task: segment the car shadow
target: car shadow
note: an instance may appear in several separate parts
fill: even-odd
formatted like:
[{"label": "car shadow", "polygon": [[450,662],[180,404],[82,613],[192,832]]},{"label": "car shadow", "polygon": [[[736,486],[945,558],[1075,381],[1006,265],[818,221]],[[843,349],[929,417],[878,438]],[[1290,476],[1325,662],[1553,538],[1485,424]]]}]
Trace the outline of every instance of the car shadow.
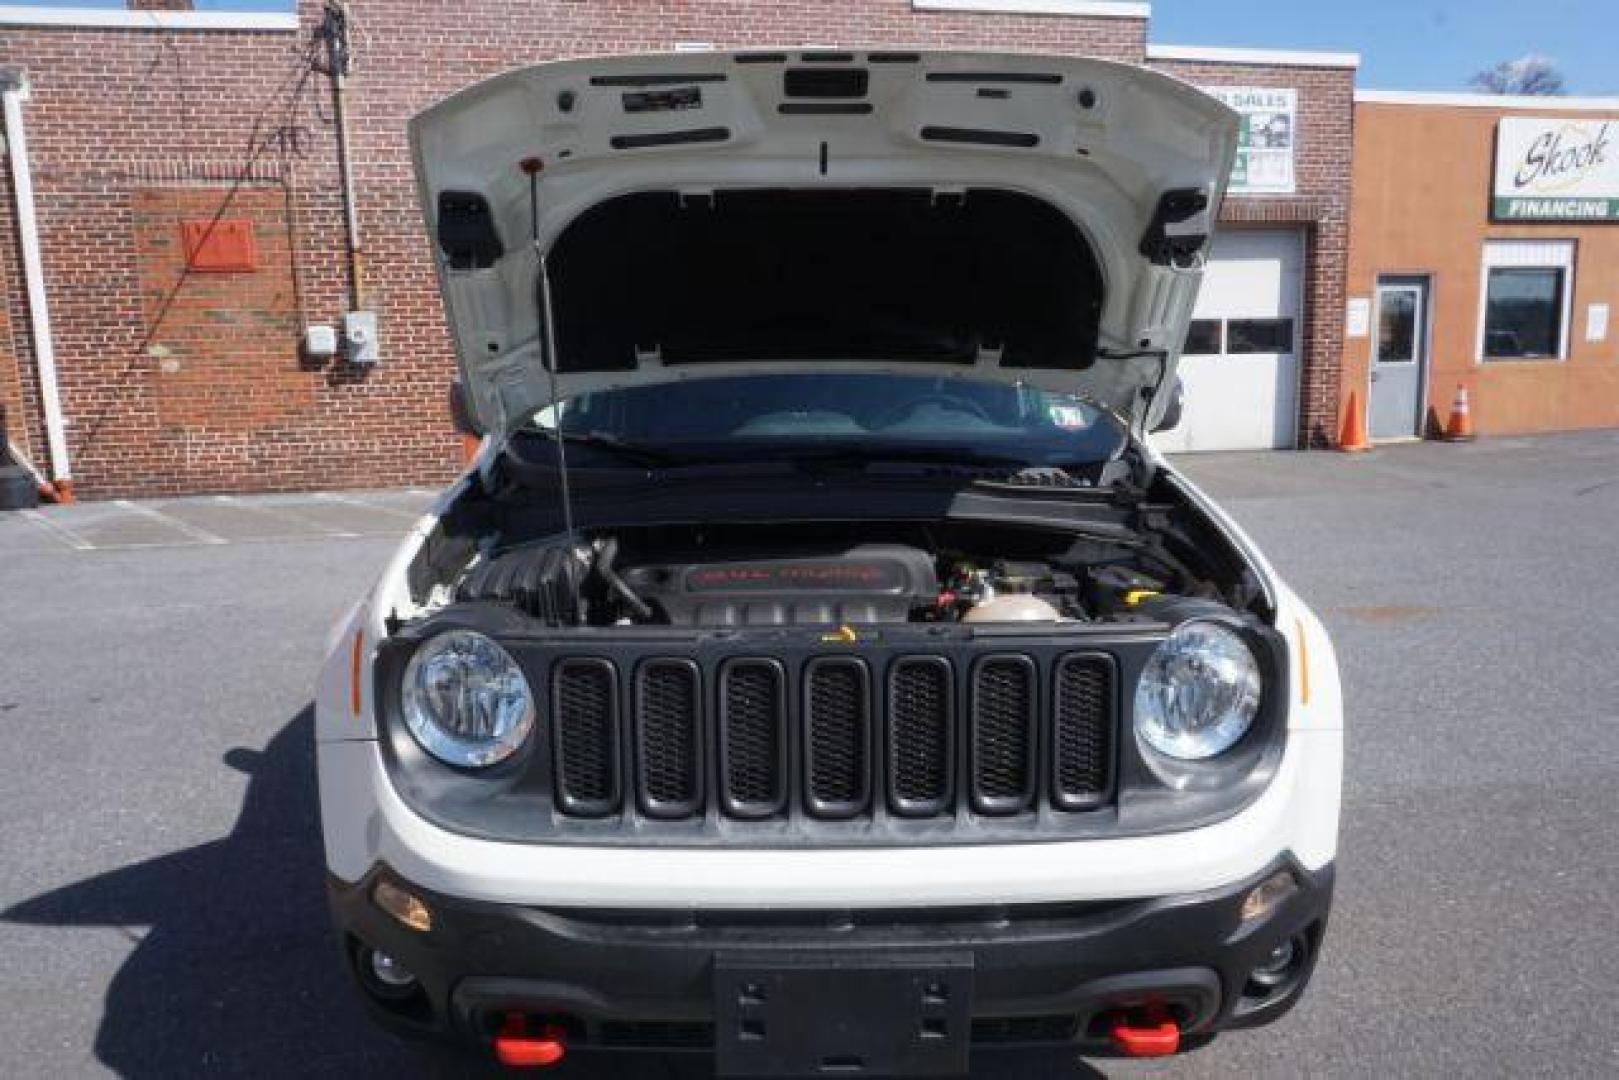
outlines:
[{"label": "car shadow", "polygon": [[[232,749],[222,763],[251,777],[242,808],[230,833],[221,839],[113,870],[45,893],[0,912],[0,920],[29,925],[117,928],[138,943],[109,985],[94,1048],[98,1061],[120,1076],[162,1078],[192,1075],[351,1075],[384,1071],[397,1076],[499,1075],[494,1066],[436,1044],[402,1042],[372,1025],[342,970],[339,948],[327,915],[314,762],[313,708],[305,707],[260,750]],[[655,1080],[706,1075],[707,1069],[642,1060],[592,1068],[588,1062],[550,1074],[560,1077],[602,1076]],[[1067,1079],[1102,1075],[1070,1059],[995,1066],[980,1076]]]},{"label": "car shadow", "polygon": [[347,1073],[387,1069],[404,1073],[463,1071],[468,1062],[399,1042],[373,1029],[345,978],[326,912],[313,747],[313,709],[305,708],[274,736],[263,750],[232,749],[222,763],[251,777],[242,808],[231,832],[222,839],[119,868],[24,901],[0,914],[5,921],[38,925],[116,927],[139,942],[109,984],[94,1048],[98,1060],[125,1077],[169,1077],[199,1074],[261,1075]]}]

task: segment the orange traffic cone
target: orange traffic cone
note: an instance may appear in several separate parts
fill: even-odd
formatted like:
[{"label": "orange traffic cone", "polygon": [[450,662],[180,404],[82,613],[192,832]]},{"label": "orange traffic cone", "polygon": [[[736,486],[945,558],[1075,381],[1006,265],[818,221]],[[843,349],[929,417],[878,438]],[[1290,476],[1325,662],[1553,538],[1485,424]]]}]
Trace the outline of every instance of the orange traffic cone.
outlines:
[{"label": "orange traffic cone", "polygon": [[73,490],[73,482],[69,480],[59,480],[54,482],[42,481],[38,486],[40,497],[49,502],[60,505],[68,505],[76,502]]},{"label": "orange traffic cone", "polygon": [[1341,452],[1350,453],[1364,452],[1371,448],[1366,428],[1365,420],[1358,397],[1355,393],[1351,391],[1341,431],[1338,448]]},{"label": "orange traffic cone", "polygon": [[1468,390],[1465,385],[1459,385],[1444,435],[1444,442],[1474,442],[1475,436],[1471,415]]}]

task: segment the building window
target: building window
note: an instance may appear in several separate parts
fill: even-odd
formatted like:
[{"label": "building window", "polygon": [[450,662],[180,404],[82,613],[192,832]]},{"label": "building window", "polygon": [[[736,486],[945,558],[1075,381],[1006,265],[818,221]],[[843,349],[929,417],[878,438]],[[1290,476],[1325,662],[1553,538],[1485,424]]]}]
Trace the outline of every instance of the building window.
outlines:
[{"label": "building window", "polygon": [[1295,351],[1294,342],[1294,320],[1285,318],[1247,319],[1230,320],[1227,324],[1228,343],[1227,352],[1232,355],[1261,354],[1291,354]]},{"label": "building window", "polygon": [[1185,355],[1201,356],[1206,355],[1219,355],[1223,350],[1222,334],[1223,326],[1222,321],[1215,319],[1201,319],[1192,321],[1184,351]]},{"label": "building window", "polygon": [[1565,271],[1558,269],[1493,268],[1489,272],[1486,301],[1485,360],[1558,358],[1561,353],[1563,300]]},{"label": "building window", "polygon": [[1575,247],[1572,242],[1492,242],[1486,246],[1480,356],[1483,361],[1560,360],[1566,357]]}]

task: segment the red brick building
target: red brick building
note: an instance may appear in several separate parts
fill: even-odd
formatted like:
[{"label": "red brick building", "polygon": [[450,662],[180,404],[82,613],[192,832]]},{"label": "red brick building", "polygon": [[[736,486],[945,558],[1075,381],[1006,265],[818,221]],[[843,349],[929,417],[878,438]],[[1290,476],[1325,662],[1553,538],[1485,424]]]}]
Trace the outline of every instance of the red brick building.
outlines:
[{"label": "red brick building", "polygon": [[[0,6],[0,85],[7,100],[7,155],[0,177],[0,401],[9,406],[15,446],[45,472],[70,472],[82,497],[442,482],[457,465],[443,400],[453,365],[412,185],[405,136],[406,118],[448,92],[509,67],[565,56],[681,48],[813,44],[918,46],[1068,52],[1155,65],[1205,87],[1220,88],[1250,115],[1254,144],[1244,155],[1244,183],[1225,208],[1230,268],[1218,272],[1188,375],[1198,416],[1197,366],[1244,369],[1270,418],[1249,431],[1192,428],[1187,445],[1323,445],[1338,415],[1355,57],[1148,46],[1150,5],[1109,0],[591,0],[349,0],[351,66],[344,93],[359,250],[349,258],[324,0],[299,0],[295,15],[190,12],[183,0],[135,0],[126,11]],[[307,355],[302,347],[307,327],[336,327],[356,308],[377,313],[381,359],[374,367]],[[1220,309],[1274,292],[1274,310]],[[49,418],[56,413],[62,435],[53,451]],[[31,214],[16,181],[32,185]]]}]

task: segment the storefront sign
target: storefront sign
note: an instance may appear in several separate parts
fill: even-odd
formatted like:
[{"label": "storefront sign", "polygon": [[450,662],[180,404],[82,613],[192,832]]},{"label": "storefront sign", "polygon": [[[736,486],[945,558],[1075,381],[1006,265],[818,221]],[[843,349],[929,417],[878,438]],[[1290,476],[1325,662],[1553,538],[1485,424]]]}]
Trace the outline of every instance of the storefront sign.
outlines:
[{"label": "storefront sign", "polygon": [[1502,221],[1619,221],[1619,121],[1597,120],[1511,118],[1500,121],[1497,140],[1493,217]]},{"label": "storefront sign", "polygon": [[1293,89],[1226,87],[1205,87],[1207,92],[1243,115],[1236,162],[1229,191],[1233,194],[1292,194],[1295,190],[1295,157],[1297,118],[1297,91]]}]

